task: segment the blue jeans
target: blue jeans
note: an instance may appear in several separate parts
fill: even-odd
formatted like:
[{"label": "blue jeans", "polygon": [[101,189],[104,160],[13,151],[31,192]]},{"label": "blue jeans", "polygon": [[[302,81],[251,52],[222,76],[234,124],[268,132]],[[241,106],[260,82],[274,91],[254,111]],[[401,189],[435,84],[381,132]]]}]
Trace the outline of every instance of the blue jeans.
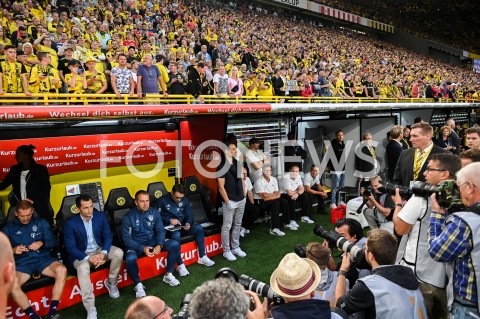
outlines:
[{"label": "blue jeans", "polygon": [[205,254],[204,230],[202,226],[198,224],[192,224],[189,230],[184,230],[184,229],[172,232],[171,235],[171,239],[177,241],[180,245],[180,242],[181,236],[188,235],[194,235],[197,246],[199,258],[203,257]]},{"label": "blue jeans", "polygon": [[331,204],[337,204],[337,199],[339,192],[344,186],[345,177],[345,173],[344,172],[340,174],[339,175],[334,173],[331,174],[332,185],[331,196]]},{"label": "blue jeans", "polygon": [[[126,266],[128,275],[130,276],[134,283],[136,285],[141,282],[140,277],[137,261],[138,257],[144,256],[144,251],[140,250],[128,249],[125,255]],[[162,249],[162,251],[168,251],[167,260],[167,266],[166,273],[172,273],[174,269],[175,261],[179,265],[183,263],[180,253],[180,245],[178,241],[172,240],[166,240]],[[155,240],[146,246],[156,247]]]},{"label": "blue jeans", "polygon": [[455,302],[452,304],[452,308],[450,316],[451,319],[475,319],[480,318],[480,315],[477,309],[477,308],[463,306]]}]

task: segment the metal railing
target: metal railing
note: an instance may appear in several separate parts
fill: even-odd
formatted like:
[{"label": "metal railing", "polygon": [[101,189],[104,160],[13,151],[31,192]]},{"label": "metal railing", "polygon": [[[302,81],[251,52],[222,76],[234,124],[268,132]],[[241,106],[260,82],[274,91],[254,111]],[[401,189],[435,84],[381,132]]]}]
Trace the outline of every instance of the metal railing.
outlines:
[{"label": "metal railing", "polygon": [[[140,98],[136,95],[132,96],[125,94],[118,98],[115,94],[69,94],[59,93],[33,94],[30,96],[20,93],[17,94],[7,93],[0,96],[0,106],[12,104],[17,105],[68,105],[113,104],[117,105],[140,104],[197,104],[201,101],[191,95],[169,95],[167,99],[161,94],[147,94],[144,98]],[[436,102],[432,99],[420,98],[406,98],[402,99],[392,98],[383,98],[379,99],[369,98],[318,97],[284,96],[243,96],[232,98],[228,96],[203,95],[203,103],[208,104],[215,104],[232,103],[237,104],[260,103],[299,103],[303,104],[314,103],[330,103],[334,104],[351,103],[429,103]],[[457,102],[479,103],[480,100],[468,99],[457,100]],[[441,99],[437,102],[447,103],[452,102],[450,99]]]}]

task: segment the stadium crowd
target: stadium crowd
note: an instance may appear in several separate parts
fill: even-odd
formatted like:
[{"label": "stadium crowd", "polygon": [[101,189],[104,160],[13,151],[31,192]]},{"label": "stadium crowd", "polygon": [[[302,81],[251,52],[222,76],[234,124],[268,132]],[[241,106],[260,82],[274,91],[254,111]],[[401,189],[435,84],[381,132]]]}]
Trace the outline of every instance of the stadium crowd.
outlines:
[{"label": "stadium crowd", "polygon": [[[477,77],[473,72],[453,65],[449,65],[358,33],[319,27],[312,21],[247,5],[208,7],[195,2],[129,1],[63,1],[47,4],[29,0],[25,2],[4,3],[1,15],[0,50],[1,93],[51,93],[66,92],[76,94],[105,92],[143,96],[147,93],[180,94],[191,94],[202,99],[201,95],[215,95],[219,97],[256,96],[331,96],[347,98],[363,97],[378,98],[444,98],[452,100],[478,98],[480,88]],[[270,32],[273,25],[277,32]]]},{"label": "stadium crowd", "polygon": [[[434,0],[429,0],[420,2],[416,1],[375,1],[355,0],[351,1],[337,0],[312,0],[315,2],[372,19],[381,22],[393,25],[396,29],[416,35],[420,37],[449,45],[464,50],[472,51],[477,53],[480,52],[480,47],[475,39],[475,35],[472,31],[480,25],[480,21],[478,17],[475,13],[479,10],[478,3],[469,1],[462,1],[456,2],[450,6],[439,6],[438,2]],[[442,25],[442,29],[437,27]]]}]

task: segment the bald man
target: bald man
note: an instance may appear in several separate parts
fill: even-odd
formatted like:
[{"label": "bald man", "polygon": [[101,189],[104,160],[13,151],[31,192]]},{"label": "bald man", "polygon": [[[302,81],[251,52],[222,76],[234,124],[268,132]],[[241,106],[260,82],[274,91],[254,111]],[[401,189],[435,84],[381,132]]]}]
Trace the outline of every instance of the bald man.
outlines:
[{"label": "bald man", "polygon": [[12,290],[15,280],[15,264],[13,256],[13,253],[10,242],[6,236],[0,232],[0,247],[3,247],[0,250],[0,309],[0,319],[6,319],[6,311],[7,301],[8,297]]},{"label": "bald man", "polygon": [[164,301],[159,298],[155,296],[147,296],[133,302],[128,308],[125,315],[125,319],[147,319],[151,318],[160,319],[167,319],[172,318],[173,309],[166,305]]}]

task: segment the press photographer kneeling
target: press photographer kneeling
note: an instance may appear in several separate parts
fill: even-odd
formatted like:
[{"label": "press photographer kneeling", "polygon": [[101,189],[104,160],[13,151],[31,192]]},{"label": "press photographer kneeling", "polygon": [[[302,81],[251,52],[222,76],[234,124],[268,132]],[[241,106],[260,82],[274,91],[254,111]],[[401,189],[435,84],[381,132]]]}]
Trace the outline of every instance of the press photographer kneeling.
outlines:
[{"label": "press photographer kneeling", "polygon": [[371,229],[384,229],[393,234],[393,225],[392,221],[393,209],[395,205],[391,197],[386,193],[381,191],[382,184],[382,180],[379,175],[375,175],[370,180],[370,188],[366,189],[362,194],[367,207],[364,212],[364,216]]},{"label": "press photographer kneeling", "polygon": [[395,237],[385,230],[377,229],[369,232],[365,248],[365,259],[372,268],[372,274],[358,280],[350,292],[346,293],[346,274],[351,265],[351,257],[349,252],[344,255],[340,269],[335,294],[335,304],[349,315],[362,311],[365,319],[376,318],[388,319],[407,318],[412,319],[427,318],[423,299],[417,279],[410,268],[400,265],[394,265],[396,241]]},{"label": "press photographer kneeling", "polygon": [[[406,190],[397,188],[393,198],[396,205],[393,220],[396,233],[403,236],[398,249],[396,263],[410,267],[414,272],[419,282],[425,301],[428,317],[437,319],[448,318],[446,286],[447,286],[446,264],[435,260],[430,257],[428,250],[428,240],[431,210],[431,201],[429,197],[432,193],[438,193],[437,198],[442,197],[443,205],[448,205],[453,196],[455,174],[461,167],[461,162],[458,156],[448,153],[440,153],[431,155],[424,175],[426,183],[414,184],[412,188]],[[414,194],[406,203],[399,194]]]}]

